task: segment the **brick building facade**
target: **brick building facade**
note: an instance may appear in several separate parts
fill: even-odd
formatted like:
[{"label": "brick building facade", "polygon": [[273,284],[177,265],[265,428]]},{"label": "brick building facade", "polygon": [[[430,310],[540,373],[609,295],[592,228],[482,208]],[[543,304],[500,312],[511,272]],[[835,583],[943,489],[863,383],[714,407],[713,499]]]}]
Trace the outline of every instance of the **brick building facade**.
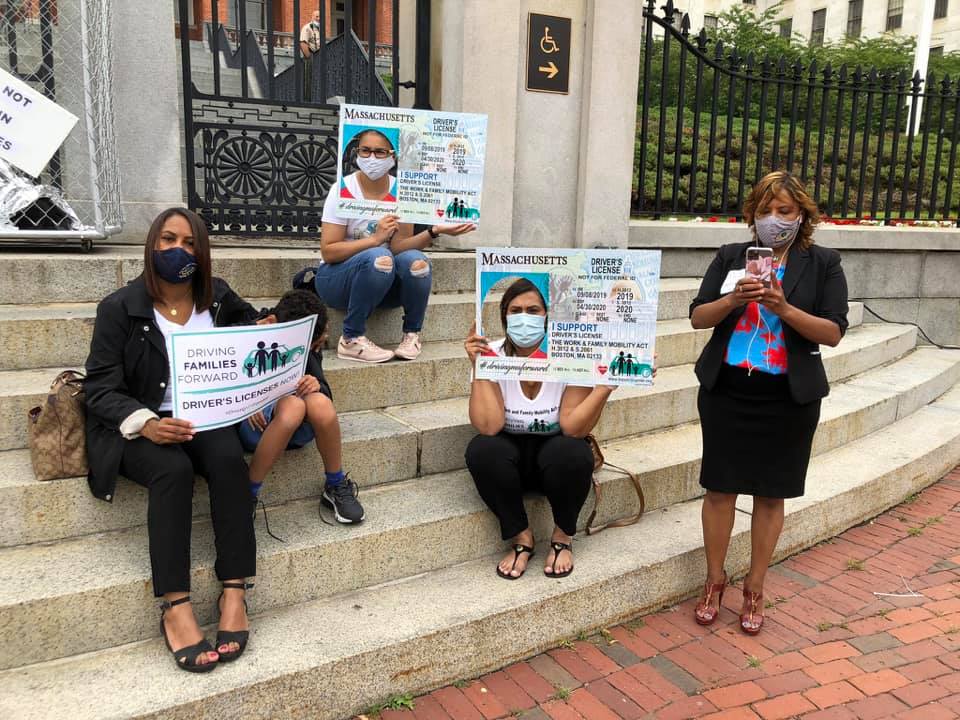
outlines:
[{"label": "brick building facade", "polygon": [[[299,0],[299,19],[294,18],[294,0],[218,0],[217,13],[220,24],[238,26],[239,2],[246,2],[246,24],[249,29],[266,30],[271,19],[274,32],[298,35],[301,27],[310,21],[314,12],[319,10],[320,0]],[[325,0],[323,4],[325,13],[325,37],[332,38],[343,33],[345,26],[346,1],[351,3],[353,29],[360,41],[368,41],[369,25],[367,0]],[[376,44],[391,45],[394,4],[392,0],[376,0]],[[189,0],[189,14],[188,21],[191,28],[191,37],[197,39],[201,38],[202,24],[213,21],[213,0]]]}]

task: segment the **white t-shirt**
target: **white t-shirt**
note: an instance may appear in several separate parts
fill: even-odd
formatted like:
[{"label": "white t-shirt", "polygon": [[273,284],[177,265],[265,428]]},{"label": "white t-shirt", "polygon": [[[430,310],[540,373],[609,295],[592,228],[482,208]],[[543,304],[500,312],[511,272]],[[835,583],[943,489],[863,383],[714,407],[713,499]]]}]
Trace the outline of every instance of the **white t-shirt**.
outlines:
[{"label": "white t-shirt", "polygon": [[158,328],[164,336],[168,361],[170,365],[170,378],[167,384],[163,400],[159,407],[160,411],[168,412],[173,410],[172,393],[172,374],[173,376],[171,334],[175,332],[207,330],[214,327],[214,322],[209,310],[198,313],[195,306],[186,324],[182,325],[168,321],[155,307],[154,314],[156,323]]},{"label": "white t-shirt", "polygon": [[[364,239],[375,233],[379,218],[346,218],[337,216],[338,186],[332,186],[325,200],[322,216],[322,222],[346,226],[345,237],[347,241]],[[347,189],[354,198],[363,198],[364,196],[355,172],[344,178],[344,183]],[[396,193],[395,180],[391,175],[391,192]]]},{"label": "white t-shirt", "polygon": [[[504,403],[505,413],[504,431],[513,434],[532,434],[551,435],[560,433],[560,406],[566,383],[556,382],[543,382],[537,395],[532,399],[524,395],[519,379],[498,380]],[[501,356],[504,339],[490,343],[490,349]]]}]

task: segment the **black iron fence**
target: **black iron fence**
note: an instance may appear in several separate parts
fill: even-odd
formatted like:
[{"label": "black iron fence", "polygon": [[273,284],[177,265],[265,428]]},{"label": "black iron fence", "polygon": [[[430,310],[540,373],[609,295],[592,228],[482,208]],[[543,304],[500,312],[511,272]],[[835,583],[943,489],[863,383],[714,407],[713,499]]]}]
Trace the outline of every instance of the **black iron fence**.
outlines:
[{"label": "black iron fence", "polygon": [[[315,25],[311,52],[305,53],[300,42],[301,0],[264,0],[265,29],[249,27],[245,2],[235,3],[232,24],[220,23],[231,0],[211,0],[212,21],[179,25],[183,88],[187,204],[204,218],[212,234],[263,236],[316,235],[320,229],[323,204],[336,175],[339,102],[397,106],[400,87],[415,88],[415,107],[429,107],[430,0],[417,0],[415,79],[399,79],[399,0],[343,2],[343,31],[331,36],[324,21]],[[273,24],[280,4],[292,9],[295,27],[279,31]],[[375,42],[388,17],[390,44]],[[179,18],[190,18],[188,0],[178,0]],[[320,17],[325,19],[334,0],[319,0]],[[381,15],[380,10],[389,3],[393,12]]]},{"label": "black iron fence", "polygon": [[907,72],[881,72],[871,68],[791,63],[782,58],[758,58],[711,41],[704,31],[691,37],[689,16],[680,16],[669,0],[657,16],[654,0],[645,0],[645,26],[639,94],[632,210],[635,215],[658,217],[669,215],[738,216],[751,186],[768,171],[781,168],[804,178],[822,212],[833,218],[867,218],[884,222],[936,220],[960,221],[960,173],[957,166],[960,143],[960,79],[912,76]]}]

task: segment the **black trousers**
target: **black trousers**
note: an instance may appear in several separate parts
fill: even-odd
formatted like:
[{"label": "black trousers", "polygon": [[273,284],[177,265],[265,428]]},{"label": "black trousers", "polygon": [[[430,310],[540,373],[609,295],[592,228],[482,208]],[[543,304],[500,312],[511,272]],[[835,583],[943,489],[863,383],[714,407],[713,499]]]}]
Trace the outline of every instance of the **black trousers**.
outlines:
[{"label": "black trousers", "polygon": [[540,491],[547,497],[552,509],[555,525],[569,535],[575,535],[577,519],[591,487],[594,456],[585,440],[561,435],[548,436],[501,433],[495,436],[478,435],[469,443],[465,455],[466,462],[481,497],[500,522],[502,539],[509,539],[528,528],[529,524],[523,502],[523,492]]},{"label": "black trousers", "polygon": [[199,432],[192,441],[180,444],[158,445],[143,437],[126,441],[120,469],[122,475],[148,489],[148,529],[154,593],[157,598],[168,592],[188,592],[190,588],[190,553],[194,475],[198,474],[207,479],[216,550],[215,573],[220,580],[251,577],[256,574],[256,540],[251,512],[248,469],[235,427]]}]

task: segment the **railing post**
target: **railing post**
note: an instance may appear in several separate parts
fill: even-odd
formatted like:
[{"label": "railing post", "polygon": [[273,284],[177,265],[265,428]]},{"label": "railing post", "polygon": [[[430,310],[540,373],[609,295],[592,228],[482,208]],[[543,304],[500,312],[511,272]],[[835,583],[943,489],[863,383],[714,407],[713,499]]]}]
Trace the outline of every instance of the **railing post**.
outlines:
[{"label": "railing post", "polygon": [[417,0],[416,7],[416,27],[415,78],[414,109],[431,109],[430,90],[431,16],[431,0]]}]

